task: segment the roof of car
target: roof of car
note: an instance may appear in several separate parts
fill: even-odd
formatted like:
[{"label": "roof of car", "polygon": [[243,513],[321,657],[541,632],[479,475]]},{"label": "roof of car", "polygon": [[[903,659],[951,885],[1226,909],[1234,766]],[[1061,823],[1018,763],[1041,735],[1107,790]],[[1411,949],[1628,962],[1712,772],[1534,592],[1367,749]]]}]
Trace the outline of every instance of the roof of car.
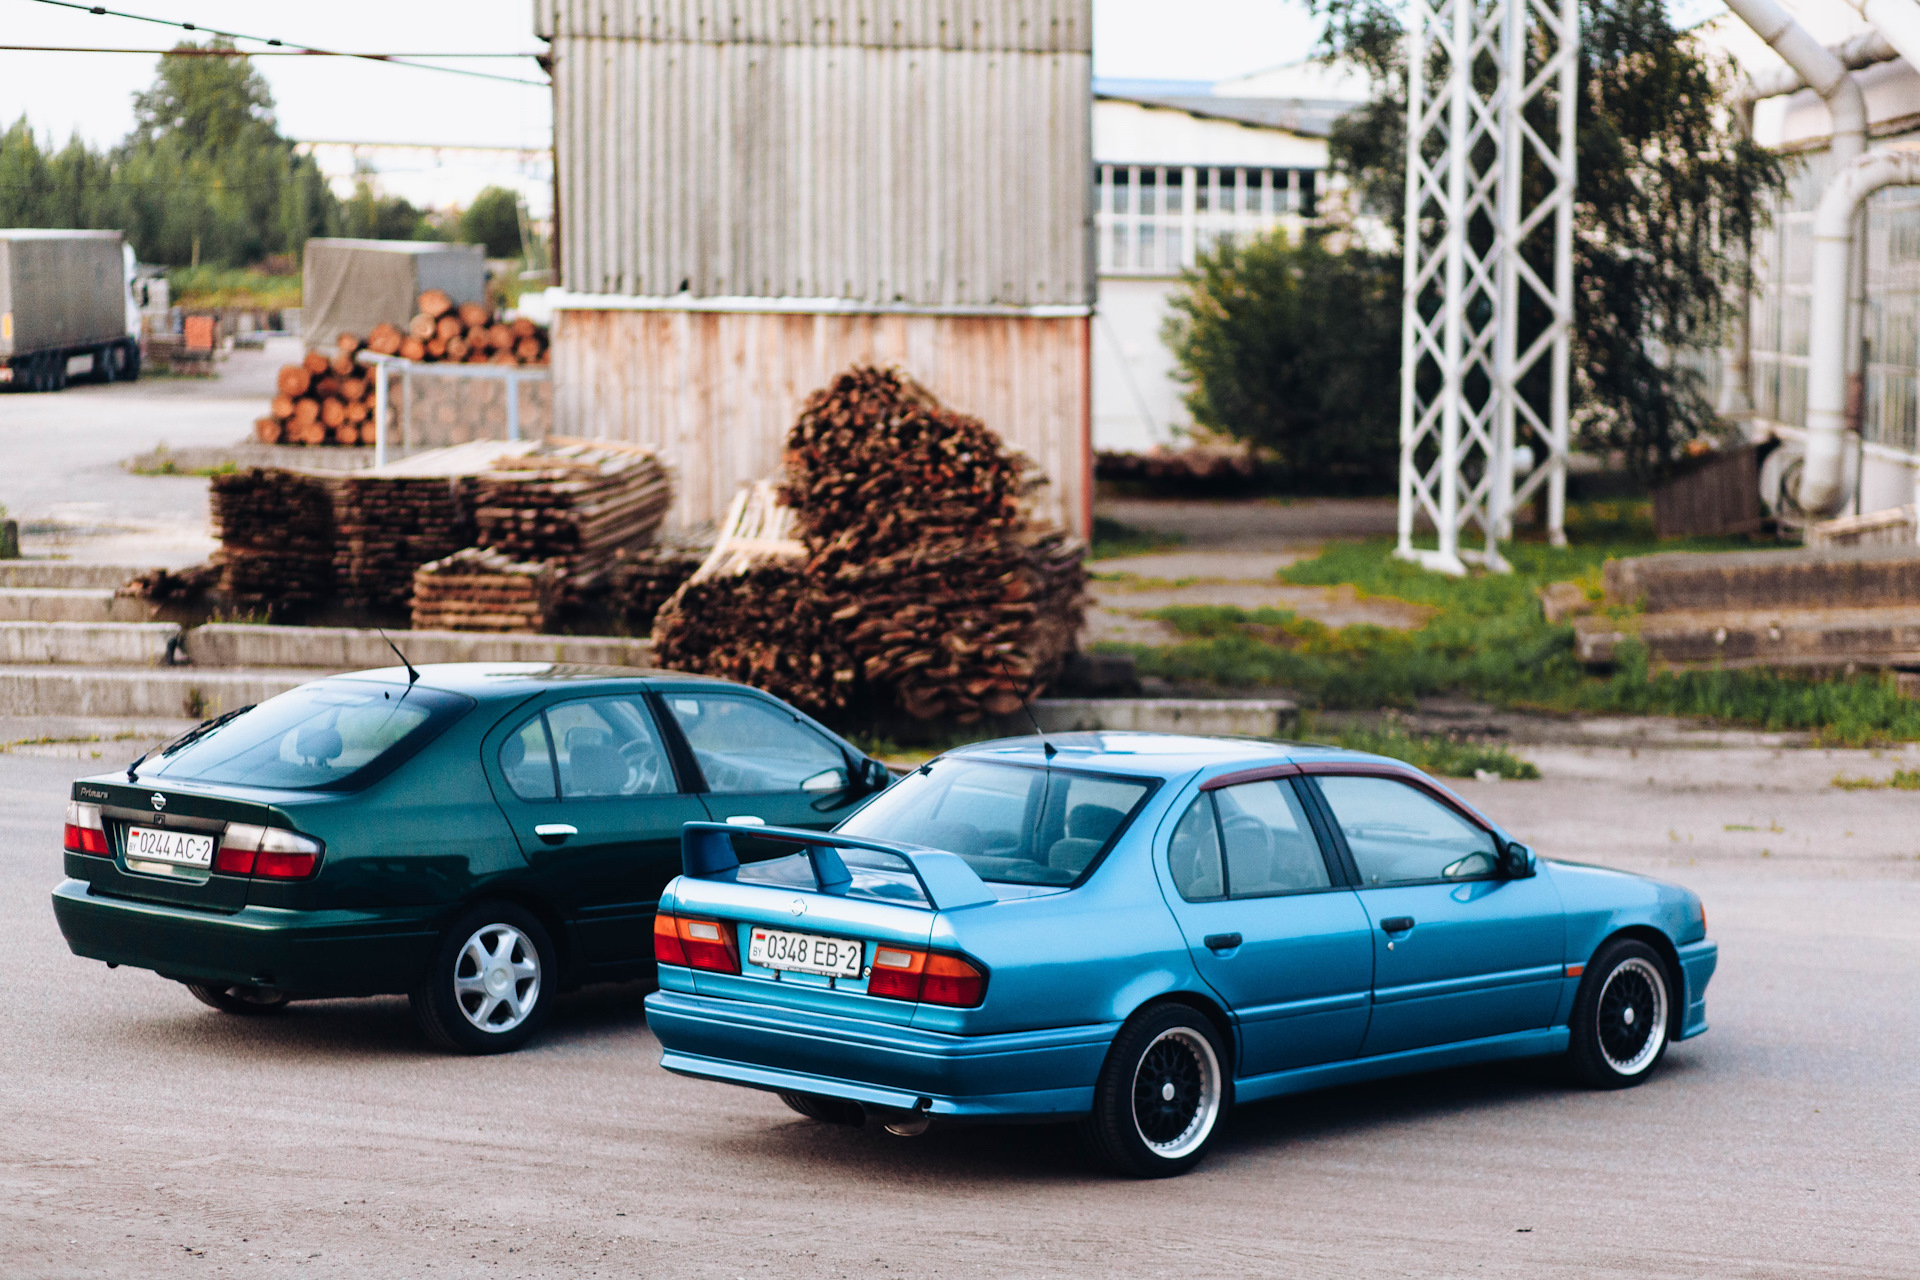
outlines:
[{"label": "roof of car", "polygon": [[1132,731],[1082,731],[1008,738],[966,745],[947,753],[952,756],[989,757],[1022,764],[1047,764],[1046,745],[1056,750],[1051,762],[1057,767],[1081,767],[1150,774],[1168,778],[1215,766],[1252,768],[1267,764],[1300,763],[1312,760],[1375,761],[1398,764],[1385,758],[1323,745],[1246,738],[1212,737]]},{"label": "roof of car", "polygon": [[[691,682],[722,686],[732,683],[711,677],[659,669],[580,664],[525,662],[424,663],[416,667],[423,687],[459,693],[485,701],[503,697],[524,697],[556,685],[635,680]],[[405,684],[408,678],[406,668],[398,666],[337,674],[334,678]]]}]

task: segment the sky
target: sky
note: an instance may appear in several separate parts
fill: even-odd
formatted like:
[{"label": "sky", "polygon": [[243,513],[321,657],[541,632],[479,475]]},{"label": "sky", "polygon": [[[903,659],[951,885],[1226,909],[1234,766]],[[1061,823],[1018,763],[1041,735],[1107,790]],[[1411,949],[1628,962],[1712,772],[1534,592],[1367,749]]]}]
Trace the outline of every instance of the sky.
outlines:
[{"label": "sky", "polygon": [[[274,57],[255,60],[273,90],[282,134],[300,141],[461,145],[536,150],[550,145],[550,96],[546,89],[337,58]],[[253,0],[116,0],[107,8],[329,48],[375,52],[528,53],[545,47],[532,33],[532,0],[327,0],[325,4]],[[1094,72],[1099,78],[1213,81],[1310,56],[1319,31],[1304,0],[1094,0]],[[60,145],[75,132],[98,147],[116,143],[132,126],[132,95],[151,83],[157,59],[151,55],[0,52],[0,123],[22,117]],[[430,207],[462,203],[489,181],[522,189],[536,218],[546,213],[550,173],[544,158],[467,151],[361,151],[378,172],[380,189]],[[114,16],[98,16],[33,0],[0,0],[0,44],[165,48],[188,33]],[[542,80],[530,59],[493,59],[450,64]],[[336,146],[316,152],[323,168],[345,188],[356,153]],[[1672,0],[1688,18],[1722,11],[1718,0]],[[1787,0],[1788,7],[1812,13],[1842,8],[1839,0]]]}]

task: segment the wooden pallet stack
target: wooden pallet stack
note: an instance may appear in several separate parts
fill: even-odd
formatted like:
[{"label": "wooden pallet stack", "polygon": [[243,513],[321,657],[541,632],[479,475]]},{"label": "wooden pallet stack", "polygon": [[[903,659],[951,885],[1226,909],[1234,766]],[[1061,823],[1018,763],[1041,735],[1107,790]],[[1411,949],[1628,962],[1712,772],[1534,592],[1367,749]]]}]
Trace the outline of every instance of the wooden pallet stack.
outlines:
[{"label": "wooden pallet stack", "polygon": [[334,592],[335,533],[333,499],[325,479],[275,468],[252,468],[245,471],[211,477],[210,496],[213,531],[222,544],[212,561],[220,567],[220,588],[233,607],[278,616],[328,600]]},{"label": "wooden pallet stack", "polygon": [[706,552],[668,546],[621,548],[608,571],[606,609],[635,635],[649,634],[660,609],[698,569]]},{"label": "wooden pallet stack", "polygon": [[412,599],[417,568],[474,544],[473,523],[460,498],[458,481],[442,475],[391,475],[376,473],[349,474],[331,483],[336,525],[335,576],[341,602],[350,606],[406,609]]},{"label": "wooden pallet stack", "polygon": [[672,502],[671,482],[665,467],[650,449],[610,442],[554,438],[532,453],[498,460],[491,469],[467,481],[467,492],[476,527],[476,544],[521,560],[556,560],[576,588],[593,583],[611,567],[619,550],[649,543]]},{"label": "wooden pallet stack", "polygon": [[1073,649],[1084,609],[1084,544],[1060,531],[1032,527],[1022,504],[1037,480],[1028,464],[979,421],[952,412],[897,371],[855,367],[810,399],[789,437],[785,471],[777,493],[764,485],[737,501],[711,557],[657,616],[653,639],[663,664],[754,682],[815,711],[895,707],[922,719],[1011,715],[1053,679]]},{"label": "wooden pallet stack", "polygon": [[470,547],[416,569],[413,581],[412,629],[537,634],[547,632],[558,601],[560,572],[550,563],[517,561],[497,551]]}]

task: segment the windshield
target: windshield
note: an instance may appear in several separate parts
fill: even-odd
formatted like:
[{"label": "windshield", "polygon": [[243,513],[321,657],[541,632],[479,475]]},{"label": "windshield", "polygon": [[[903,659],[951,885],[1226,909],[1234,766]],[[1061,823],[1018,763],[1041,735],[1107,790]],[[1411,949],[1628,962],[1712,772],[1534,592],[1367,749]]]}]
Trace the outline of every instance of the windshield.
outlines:
[{"label": "windshield", "polygon": [[437,690],[346,680],[323,680],[280,695],[198,733],[186,735],[138,766],[139,776],[300,790],[342,790],[372,782],[402,762],[473,705],[469,698]]},{"label": "windshield", "polygon": [[1013,765],[961,757],[936,760],[886,790],[836,830],[846,834],[923,845],[959,854],[983,880],[1006,883],[1056,885],[1077,884],[1114,842],[1157,785],[1155,780]]}]

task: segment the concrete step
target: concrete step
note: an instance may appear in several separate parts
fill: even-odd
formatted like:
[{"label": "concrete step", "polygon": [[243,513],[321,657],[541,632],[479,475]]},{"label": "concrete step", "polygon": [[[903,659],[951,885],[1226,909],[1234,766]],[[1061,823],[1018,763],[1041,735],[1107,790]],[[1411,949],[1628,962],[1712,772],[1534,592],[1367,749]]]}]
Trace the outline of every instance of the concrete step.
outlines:
[{"label": "concrete step", "polygon": [[[253,667],[300,668],[345,671],[395,666],[399,660],[379,633],[370,629],[232,624],[208,624],[186,633],[187,655],[196,666],[207,668]],[[640,667],[652,665],[652,645],[646,639],[544,635],[502,635],[451,631],[405,630],[386,633],[414,665],[450,662],[533,662]]]},{"label": "concrete step", "polygon": [[1683,611],[1859,608],[1906,605],[1920,607],[1920,546],[1863,546],[1720,553],[1673,553],[1609,561],[1603,570],[1608,603],[1642,608],[1649,614]]},{"label": "concrete step", "polygon": [[1116,699],[1036,699],[1033,705],[1034,717],[1046,732],[1085,730],[1130,730],[1179,734],[1281,737],[1292,731],[1297,719],[1297,705],[1288,700]]},{"label": "concrete step", "polygon": [[313,679],[313,673],[264,670],[201,671],[188,667],[148,669],[99,667],[0,665],[0,716],[73,717],[120,720],[201,720],[244,705],[258,703]]},{"label": "concrete step", "polygon": [[41,622],[145,622],[151,615],[151,606],[145,601],[117,597],[111,588],[0,588],[0,622],[22,621]]},{"label": "concrete step", "polygon": [[0,664],[52,664],[109,666],[159,666],[167,664],[170,648],[178,643],[182,629],[173,623],[87,622],[0,622]]},{"label": "concrete step", "polygon": [[55,561],[0,561],[0,588],[19,588],[116,589],[140,574],[151,571],[149,567]]},{"label": "concrete step", "polygon": [[1575,618],[1576,652],[1582,662],[1598,665],[1616,662],[1622,645],[1635,636],[1646,646],[1650,663],[1673,668],[1774,667],[1810,670],[1839,670],[1848,667],[1920,667],[1920,604],[1903,607],[1775,610],[1690,610],[1642,614],[1620,619],[1592,616]]}]

